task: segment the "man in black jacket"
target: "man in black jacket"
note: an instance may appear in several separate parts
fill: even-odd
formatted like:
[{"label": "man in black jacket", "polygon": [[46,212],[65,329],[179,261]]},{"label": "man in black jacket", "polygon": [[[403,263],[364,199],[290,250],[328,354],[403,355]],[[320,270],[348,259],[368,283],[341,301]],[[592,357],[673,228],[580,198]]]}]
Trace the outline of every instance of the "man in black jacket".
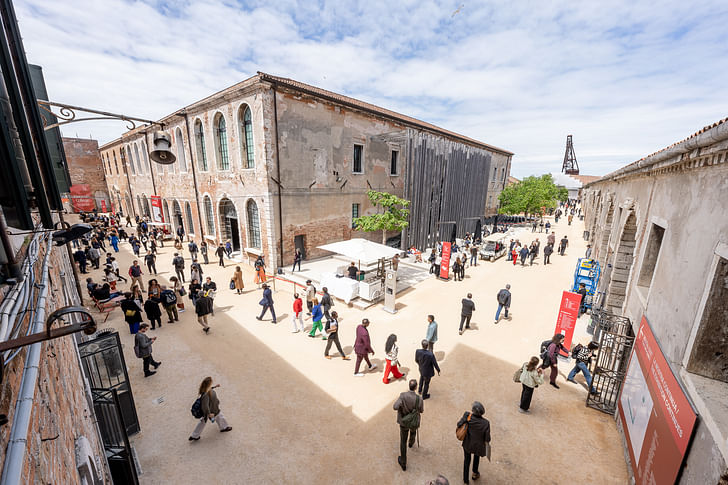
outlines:
[{"label": "man in black jacket", "polygon": [[185,265],[183,257],[179,253],[175,252],[174,257],[172,261],[175,271],[177,278],[183,282],[185,282],[184,273],[184,269]]},{"label": "man in black jacket", "polygon": [[161,363],[154,360],[152,353],[152,345],[156,338],[157,337],[150,338],[145,335],[149,327],[146,323],[140,325],[139,331],[135,336],[135,345],[138,349],[138,355],[143,361],[144,376],[148,377],[155,374],[156,372],[149,369],[150,365],[157,369]]},{"label": "man in black jacket", "polygon": [[272,295],[272,292],[270,288],[267,284],[262,285],[263,291],[263,299],[259,302],[263,307],[262,311],[260,316],[256,317],[257,320],[261,321],[267,310],[270,310],[272,317],[272,323],[277,323],[277,322]]},{"label": "man in black jacket", "polygon": [[504,289],[501,289],[497,295],[498,308],[495,315],[495,319],[494,323],[497,324],[500,316],[500,312],[505,308],[505,318],[508,319],[508,313],[511,302],[510,284],[507,284]]},{"label": "man in black jacket", "polygon": [[472,314],[475,310],[475,306],[472,300],[472,294],[468,293],[466,298],[462,299],[461,319],[459,329],[459,334],[462,335],[464,330],[462,325],[465,324],[465,329],[470,329],[470,322]]},{"label": "man in black jacket", "polygon": [[209,333],[210,328],[208,324],[208,319],[207,315],[211,314],[213,310],[213,301],[209,296],[205,296],[205,293],[202,293],[197,299],[195,303],[195,310],[198,317],[198,323],[203,326],[203,329],[206,334]]},{"label": "man in black jacket", "polygon": [[415,356],[415,361],[419,367],[420,377],[418,391],[423,397],[423,399],[427,399],[431,396],[428,394],[430,381],[434,374],[435,368],[439,376],[440,372],[440,369],[433,352],[428,350],[429,343],[426,339],[421,342],[422,348],[417,350]]}]

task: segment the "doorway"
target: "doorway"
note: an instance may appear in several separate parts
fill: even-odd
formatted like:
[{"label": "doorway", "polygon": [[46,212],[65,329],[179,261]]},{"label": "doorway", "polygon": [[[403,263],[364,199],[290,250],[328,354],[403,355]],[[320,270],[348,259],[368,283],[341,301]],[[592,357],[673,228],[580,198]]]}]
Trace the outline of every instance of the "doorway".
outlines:
[{"label": "doorway", "polygon": [[238,222],[237,218],[226,218],[226,221],[229,226],[230,236],[232,247],[234,252],[240,251],[241,247],[240,242]]},{"label": "doorway", "polygon": [[303,259],[307,258],[306,257],[305,242],[305,235],[296,235],[294,238],[294,248],[300,250]]},{"label": "doorway", "polygon": [[241,244],[238,217],[236,209],[232,201],[224,197],[220,202],[219,207],[219,211],[221,222],[221,233],[223,241],[230,240],[233,252],[239,252],[241,249]]}]

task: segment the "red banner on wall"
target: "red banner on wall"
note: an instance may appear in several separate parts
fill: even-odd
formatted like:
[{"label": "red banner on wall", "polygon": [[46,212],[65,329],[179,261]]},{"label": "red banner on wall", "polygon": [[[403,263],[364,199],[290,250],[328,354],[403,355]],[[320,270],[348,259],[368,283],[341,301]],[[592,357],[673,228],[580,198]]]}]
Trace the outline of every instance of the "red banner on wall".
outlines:
[{"label": "red banner on wall", "polygon": [[[581,295],[570,291],[563,292],[554,334],[561,333],[565,336],[563,344],[566,349],[570,349],[572,342],[575,325],[578,318],[578,313],[581,302]],[[561,355],[568,356],[568,354],[561,351]]]},{"label": "red banner on wall", "polygon": [[691,439],[697,416],[671,369],[654,336],[647,320],[643,316],[634,346],[618,407],[628,445],[636,483],[642,485],[668,483],[674,483],[682,464],[686,450]]},{"label": "red banner on wall", "polygon": [[80,211],[89,212],[95,210],[95,202],[91,195],[91,191],[88,184],[75,184],[70,187],[71,198],[73,210],[77,212]]},{"label": "red banner on wall", "polygon": [[107,212],[107,208],[105,200],[102,199],[101,202],[101,212]]},{"label": "red banner on wall", "polygon": [[152,221],[155,222],[164,222],[164,219],[162,209],[162,204],[161,197],[153,195],[149,198],[151,199]]},{"label": "red banner on wall", "polygon": [[451,242],[442,242],[442,254],[440,268],[440,278],[449,279],[449,266],[451,255]]}]

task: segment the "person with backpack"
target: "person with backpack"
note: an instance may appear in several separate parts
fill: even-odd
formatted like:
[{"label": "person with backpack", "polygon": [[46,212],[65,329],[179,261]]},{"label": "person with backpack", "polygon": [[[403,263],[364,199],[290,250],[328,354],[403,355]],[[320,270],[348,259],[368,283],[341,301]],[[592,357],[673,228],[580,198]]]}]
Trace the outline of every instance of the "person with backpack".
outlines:
[{"label": "person with backpack", "polygon": [[144,377],[148,377],[155,374],[156,372],[149,369],[151,364],[156,370],[162,363],[155,361],[152,355],[152,345],[157,337],[149,338],[146,334],[149,327],[145,322],[139,326],[139,331],[135,336],[135,343],[134,347],[135,355],[143,360]]},{"label": "person with backpack", "polygon": [[558,389],[560,388],[556,383],[556,379],[558,375],[558,356],[560,351],[568,352],[562,343],[565,337],[563,334],[559,333],[554,335],[551,340],[542,342],[541,347],[541,357],[542,361],[541,368],[544,369],[550,366],[550,385]]},{"label": "person with backpack", "polygon": [[540,359],[534,355],[527,363],[524,363],[517,373],[518,380],[522,385],[522,390],[519,408],[519,412],[524,413],[528,413],[533,394],[535,388],[544,383],[544,380],[542,375],[543,371],[538,365]]},{"label": "person with backpack", "polygon": [[511,302],[510,284],[506,284],[504,289],[502,289],[498,292],[497,297],[498,307],[495,315],[495,319],[494,323],[497,324],[499,320],[500,314],[502,310],[505,310],[504,316],[508,320],[508,314]]},{"label": "person with backpack", "polygon": [[198,247],[196,243],[192,240],[188,243],[188,250],[193,261],[197,259],[198,249]]},{"label": "person with backpack", "polygon": [[[350,358],[346,356],[341,346],[338,336],[339,325],[338,322],[338,315],[336,311],[332,311],[331,314],[331,320],[326,323],[325,331],[327,332],[327,342],[324,354],[325,358],[330,359],[332,358],[328,354],[333,342],[335,344],[343,360],[350,360]],[[299,316],[301,309],[300,298],[298,298],[299,304]],[[303,324],[301,321],[301,325],[303,328]],[[295,326],[295,319],[294,324]]]},{"label": "person with backpack", "polygon": [[485,409],[482,403],[475,401],[472,405],[470,414],[466,411],[457,424],[457,428],[466,425],[465,435],[462,441],[462,446],[464,453],[463,478],[465,485],[469,483],[469,476],[471,461],[472,457],[472,479],[477,481],[480,477],[479,468],[480,457],[489,456],[488,447],[491,440],[490,431],[490,424],[488,420],[483,417],[485,413]]},{"label": "person with backpack", "polygon": [[385,344],[386,365],[385,366],[383,381],[385,384],[389,384],[389,374],[392,373],[395,379],[399,379],[405,377],[406,375],[401,373],[398,368],[399,363],[398,360],[398,346],[396,345],[397,337],[395,334],[391,334],[388,338]]},{"label": "person with backpack", "polygon": [[589,368],[591,364],[591,359],[595,352],[599,347],[599,343],[592,341],[585,347],[580,344],[576,345],[572,351],[571,355],[575,360],[575,366],[568,375],[567,381],[574,383],[577,382],[573,379],[579,371],[583,372],[590,393],[594,394],[596,391],[592,386],[592,377]]},{"label": "person with backpack", "polygon": [[172,262],[177,277],[183,284],[185,281],[184,273],[185,265],[184,260],[182,256],[177,252],[175,252]]},{"label": "person with backpack", "polygon": [[160,296],[161,302],[169,318],[168,323],[178,322],[179,318],[177,308],[177,297],[174,291],[163,285],[161,287],[161,292]]},{"label": "person with backpack", "polygon": [[129,325],[130,333],[135,335],[139,330],[140,324],[143,320],[140,305],[133,299],[133,295],[130,291],[123,294],[125,299],[121,301],[120,306],[121,309],[124,314],[125,322]]},{"label": "person with backpack", "polygon": [[418,429],[420,425],[420,416],[424,411],[424,402],[415,391],[418,381],[412,378],[409,382],[409,391],[401,393],[393,405],[393,409],[397,412],[397,422],[400,427],[400,454],[397,459],[398,462],[403,471],[406,471],[407,453],[407,447],[411,447],[414,445]]},{"label": "person with backpack", "polygon": [[198,392],[199,396],[192,406],[192,415],[199,420],[188,440],[195,441],[199,440],[201,434],[204,429],[208,419],[212,422],[216,421],[220,432],[228,432],[232,430],[232,427],[228,425],[227,421],[220,409],[219,400],[214,389],[220,385],[213,385],[212,378],[208,376],[200,384]]}]

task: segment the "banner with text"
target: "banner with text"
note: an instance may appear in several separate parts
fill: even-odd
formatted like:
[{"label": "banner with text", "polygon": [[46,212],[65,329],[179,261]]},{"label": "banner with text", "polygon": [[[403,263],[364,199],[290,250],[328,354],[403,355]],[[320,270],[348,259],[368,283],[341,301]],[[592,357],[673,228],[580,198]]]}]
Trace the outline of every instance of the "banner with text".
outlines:
[{"label": "banner with text", "polygon": [[162,210],[162,205],[161,196],[151,196],[152,216],[152,222],[164,222]]},{"label": "banner with text", "polygon": [[[554,334],[561,333],[565,336],[563,344],[566,349],[570,349],[572,343],[573,335],[578,315],[579,308],[581,301],[581,295],[570,291],[563,292]],[[565,357],[570,354],[560,351],[561,355]]]},{"label": "banner with text", "polygon": [[440,278],[449,279],[450,262],[451,254],[451,242],[442,242],[442,254],[440,268]]},{"label": "banner with text", "polygon": [[628,444],[635,480],[638,485],[669,483],[674,483],[682,464],[686,450],[690,442],[697,415],[673,373],[652,332],[648,322],[643,316],[635,342],[618,406]]}]

